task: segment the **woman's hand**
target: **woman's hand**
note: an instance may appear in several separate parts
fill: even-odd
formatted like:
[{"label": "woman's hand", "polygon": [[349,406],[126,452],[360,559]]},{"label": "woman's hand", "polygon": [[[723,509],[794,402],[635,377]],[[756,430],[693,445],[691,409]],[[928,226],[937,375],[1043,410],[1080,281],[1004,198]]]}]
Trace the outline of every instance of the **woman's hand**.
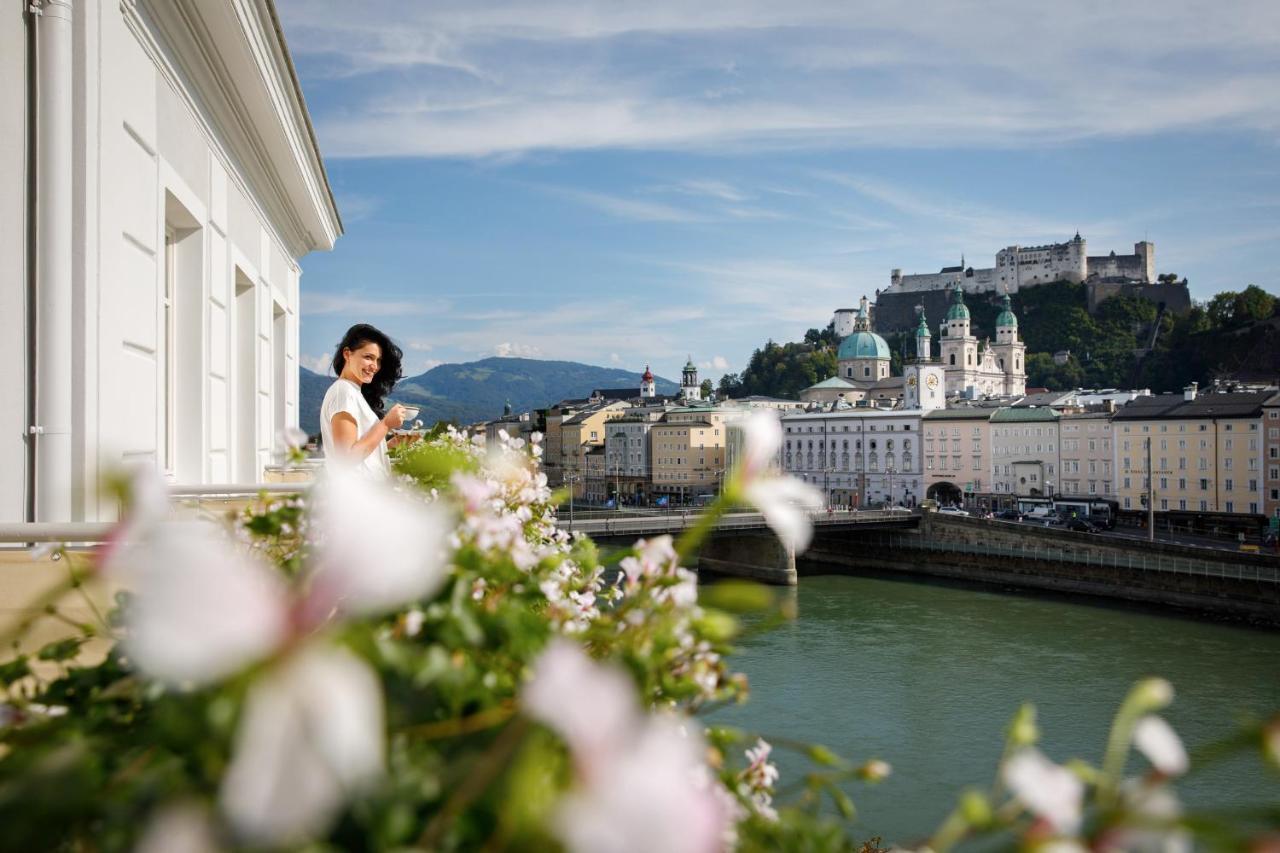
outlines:
[{"label": "woman's hand", "polygon": [[394,404],[383,418],[383,422],[389,430],[398,429],[403,424],[405,417],[405,407],[399,404]]}]

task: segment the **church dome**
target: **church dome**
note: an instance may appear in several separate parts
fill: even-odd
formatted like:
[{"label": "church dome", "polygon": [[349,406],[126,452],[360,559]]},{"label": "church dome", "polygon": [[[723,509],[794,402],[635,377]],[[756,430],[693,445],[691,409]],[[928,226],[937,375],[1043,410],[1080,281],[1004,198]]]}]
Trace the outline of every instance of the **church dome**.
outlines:
[{"label": "church dome", "polygon": [[890,359],[890,349],[884,338],[879,335],[869,331],[858,331],[847,337],[841,342],[838,352],[838,360],[863,359]]},{"label": "church dome", "polygon": [[1011,311],[1011,301],[1010,297],[1007,293],[1003,296],[1002,305],[1002,310],[996,320],[996,327],[1018,327],[1016,315]]},{"label": "church dome", "polygon": [[642,381],[648,383],[646,382],[651,382],[655,379],[654,375],[651,371],[649,365],[646,365],[646,368],[642,376]]},{"label": "church dome", "polygon": [[969,310],[963,300],[963,292],[961,288],[957,287],[953,289],[953,296],[952,303],[948,310],[946,317],[946,321],[961,320],[970,320],[970,315]]}]

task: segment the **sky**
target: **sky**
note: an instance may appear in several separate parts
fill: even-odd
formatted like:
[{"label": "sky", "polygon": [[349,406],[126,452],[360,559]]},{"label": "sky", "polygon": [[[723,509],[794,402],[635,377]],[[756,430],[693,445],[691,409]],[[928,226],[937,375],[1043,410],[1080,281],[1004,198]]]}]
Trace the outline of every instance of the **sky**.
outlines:
[{"label": "sky", "polygon": [[931,273],[946,265],[992,266],[998,248],[1086,238],[1090,254],[1129,253],[1140,239],[1155,242],[1157,272],[1187,276],[1195,300],[1249,284],[1280,292],[1280,4],[1272,0],[1083,0],[1067,3],[744,0],[590,2],[276,0],[346,231],[334,250],[303,258],[301,352],[307,367],[325,365],[347,325],[368,321],[387,331],[405,350],[407,376],[440,364],[500,355],[572,360],[676,377],[690,355],[707,379],[740,370],[765,340],[792,341],[888,283],[891,268]]}]

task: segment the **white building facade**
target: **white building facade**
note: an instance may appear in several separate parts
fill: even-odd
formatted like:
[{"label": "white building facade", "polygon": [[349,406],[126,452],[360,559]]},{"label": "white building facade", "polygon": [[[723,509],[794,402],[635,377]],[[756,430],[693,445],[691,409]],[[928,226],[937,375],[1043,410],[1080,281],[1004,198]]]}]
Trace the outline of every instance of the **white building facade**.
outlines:
[{"label": "white building facade", "polygon": [[[20,14],[15,3],[0,18],[0,109],[6,133],[0,135],[0,174],[8,191],[0,203],[0,357],[26,371],[6,371],[0,379],[6,398],[24,403],[3,408],[0,437],[0,520],[93,520],[113,517],[117,508],[100,500],[101,481],[124,462],[154,463],[171,481],[186,484],[259,481],[273,457],[276,431],[298,423],[299,259],[311,251],[331,249],[342,228],[276,13],[270,0],[125,0],[109,3],[39,0],[39,14]],[[31,80],[39,81],[38,109],[23,96]]]},{"label": "white building facade", "polygon": [[782,471],[812,484],[823,492],[829,505],[863,507],[885,502],[914,506],[924,497],[920,440],[921,410],[881,410],[852,408],[823,412],[794,414],[783,416]]},{"label": "white building facade", "polygon": [[1061,416],[1054,409],[1039,408],[1003,408],[996,411],[990,419],[992,478],[993,489],[997,497],[1015,497],[1050,496],[1058,492],[1061,486],[1059,474],[1062,463],[1059,423]]}]

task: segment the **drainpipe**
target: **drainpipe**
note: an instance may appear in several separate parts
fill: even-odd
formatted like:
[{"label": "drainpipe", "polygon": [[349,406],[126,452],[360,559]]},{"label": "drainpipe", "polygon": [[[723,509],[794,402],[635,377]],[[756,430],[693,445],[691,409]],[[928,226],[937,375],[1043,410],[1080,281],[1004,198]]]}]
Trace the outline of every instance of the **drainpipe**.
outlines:
[{"label": "drainpipe", "polygon": [[33,6],[36,49],[35,159],[36,211],[34,330],[34,420],[28,429],[34,452],[34,513],[37,522],[71,521],[72,500],[72,451],[70,430],[72,411],[72,109],[73,32],[71,0],[42,0]]}]

